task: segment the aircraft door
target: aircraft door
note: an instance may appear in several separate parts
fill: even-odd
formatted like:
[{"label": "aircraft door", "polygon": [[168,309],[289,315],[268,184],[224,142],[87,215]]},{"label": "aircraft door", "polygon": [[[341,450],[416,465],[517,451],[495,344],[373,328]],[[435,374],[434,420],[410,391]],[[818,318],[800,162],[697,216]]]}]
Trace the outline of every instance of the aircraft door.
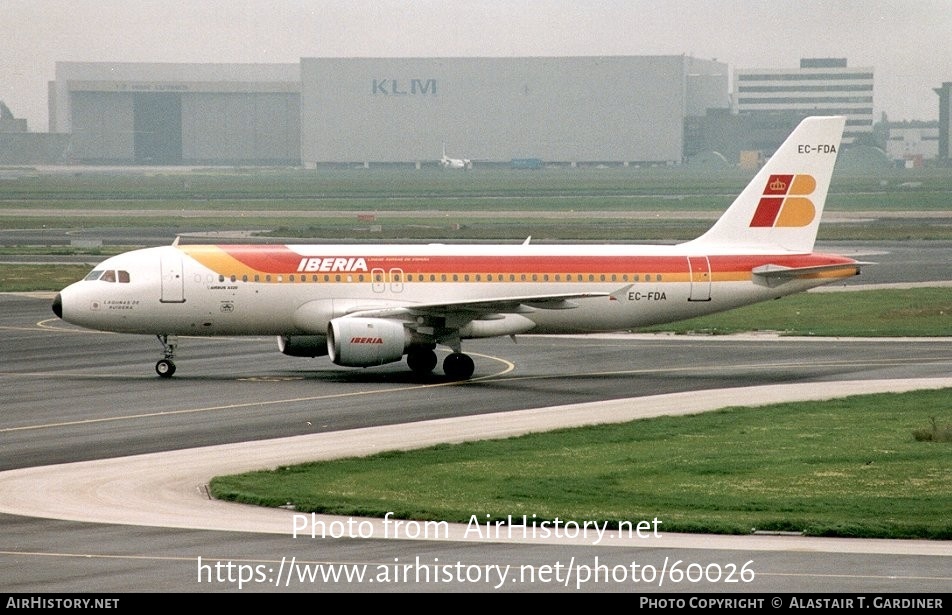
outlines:
[{"label": "aircraft door", "polygon": [[690,288],[689,301],[711,301],[711,279],[710,262],[708,256],[700,256],[698,257],[687,257],[690,279]]},{"label": "aircraft door", "polygon": [[184,281],[182,257],[177,250],[163,252],[160,259],[161,275],[161,291],[160,302],[165,303],[185,303],[184,290]]},{"label": "aircraft door", "polygon": [[404,273],[402,269],[398,268],[393,268],[389,270],[390,286],[390,290],[394,293],[400,293],[403,291],[404,279]]},{"label": "aircraft door", "polygon": [[383,293],[386,289],[386,275],[384,269],[380,268],[374,268],[371,270],[372,288],[373,292],[378,293]]}]

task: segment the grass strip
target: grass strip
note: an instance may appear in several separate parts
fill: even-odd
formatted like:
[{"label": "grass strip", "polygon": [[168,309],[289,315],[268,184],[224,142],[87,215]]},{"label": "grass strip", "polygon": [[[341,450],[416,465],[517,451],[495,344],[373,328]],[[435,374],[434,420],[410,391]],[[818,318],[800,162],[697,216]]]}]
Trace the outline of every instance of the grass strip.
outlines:
[{"label": "grass strip", "polygon": [[941,287],[888,289],[827,293],[802,293],[717,314],[644,329],[649,332],[673,332],[681,334],[726,334],[754,331],[767,331],[800,336],[858,336],[862,337],[945,336],[952,334],[952,289]]},{"label": "grass strip", "polygon": [[210,487],[215,498],[264,506],[292,506],[296,511],[374,517],[392,512],[396,518],[466,523],[505,520],[511,515],[520,519],[609,522],[609,528],[624,521],[661,519],[660,531],[744,534],[754,531],[790,531],[819,536],[952,539],[952,466],[949,462],[952,443],[919,439],[915,432],[952,423],[952,389],[895,394],[863,395],[822,402],[787,403],[756,408],[733,408],[690,416],[653,418],[622,424],[568,429],[507,439],[446,445],[294,466],[212,479]]}]

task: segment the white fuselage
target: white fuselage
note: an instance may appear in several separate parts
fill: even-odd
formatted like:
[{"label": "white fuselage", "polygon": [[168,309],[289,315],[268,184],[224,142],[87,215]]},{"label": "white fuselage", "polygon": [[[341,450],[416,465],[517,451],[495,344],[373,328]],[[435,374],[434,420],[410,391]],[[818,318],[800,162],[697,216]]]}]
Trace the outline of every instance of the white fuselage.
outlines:
[{"label": "white fuselage", "polygon": [[[693,317],[790,294],[857,273],[852,260],[836,256],[805,254],[689,254],[675,246],[425,246],[169,246],[134,251],[105,260],[95,271],[118,273],[75,283],[60,292],[64,320],[90,328],[124,332],[177,335],[325,335],[330,319],[368,310],[549,295],[598,294],[569,301],[561,309],[525,308],[517,314],[477,315],[476,325],[463,330],[462,338],[515,333],[578,333],[629,329]],[[790,281],[776,288],[757,283],[751,270],[767,264],[794,267],[843,264],[843,268]]]}]

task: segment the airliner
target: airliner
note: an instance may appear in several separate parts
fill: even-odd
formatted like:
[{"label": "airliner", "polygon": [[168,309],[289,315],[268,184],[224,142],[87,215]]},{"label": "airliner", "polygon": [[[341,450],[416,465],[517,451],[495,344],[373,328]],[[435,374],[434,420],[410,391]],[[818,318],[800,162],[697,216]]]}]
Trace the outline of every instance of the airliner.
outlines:
[{"label": "airliner", "polygon": [[696,239],[673,245],[543,245],[526,241],[505,245],[182,245],[177,238],[171,245],[136,250],[106,259],[83,279],[61,290],[53,300],[52,311],[65,322],[96,330],[156,335],[164,350],[154,369],[160,377],[172,377],[179,336],[275,336],[278,351],[294,357],[326,357],[339,366],[372,367],[406,360],[409,370],[425,377],[438,365],[437,348],[447,349],[441,370],[450,381],[472,379],[476,364],[462,349],[463,340],[536,334],[578,334],[628,330],[705,315],[778,298],[858,275],[864,263],[843,256],[812,251],[845,123],[843,116],[805,118],[710,229]]},{"label": "airliner", "polygon": [[447,156],[444,143],[440,164],[443,169],[454,169],[467,170],[472,169],[472,161],[468,159],[451,158]]}]

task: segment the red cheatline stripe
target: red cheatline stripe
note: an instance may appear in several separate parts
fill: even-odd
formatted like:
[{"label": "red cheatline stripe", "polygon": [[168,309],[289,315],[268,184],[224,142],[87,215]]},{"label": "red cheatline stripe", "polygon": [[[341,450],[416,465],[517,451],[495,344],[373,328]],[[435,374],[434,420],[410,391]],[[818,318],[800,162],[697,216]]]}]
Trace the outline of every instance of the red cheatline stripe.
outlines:
[{"label": "red cheatline stripe", "polygon": [[[498,274],[595,274],[669,274],[688,272],[687,256],[582,256],[578,257],[560,256],[422,256],[406,255],[381,257],[366,256],[367,272],[373,269],[402,269],[405,273],[428,274],[456,274],[475,273]],[[182,246],[183,251],[214,271],[224,275],[251,273],[273,274],[318,273],[361,273],[361,271],[298,271],[302,258],[306,258],[284,246]],[[772,256],[727,255],[709,257],[712,274],[748,273],[753,268],[767,263],[790,267],[804,267],[839,263],[848,264],[853,261],[842,257],[819,255],[778,255]],[[313,258],[339,258],[352,260],[356,258],[325,254]]]}]

